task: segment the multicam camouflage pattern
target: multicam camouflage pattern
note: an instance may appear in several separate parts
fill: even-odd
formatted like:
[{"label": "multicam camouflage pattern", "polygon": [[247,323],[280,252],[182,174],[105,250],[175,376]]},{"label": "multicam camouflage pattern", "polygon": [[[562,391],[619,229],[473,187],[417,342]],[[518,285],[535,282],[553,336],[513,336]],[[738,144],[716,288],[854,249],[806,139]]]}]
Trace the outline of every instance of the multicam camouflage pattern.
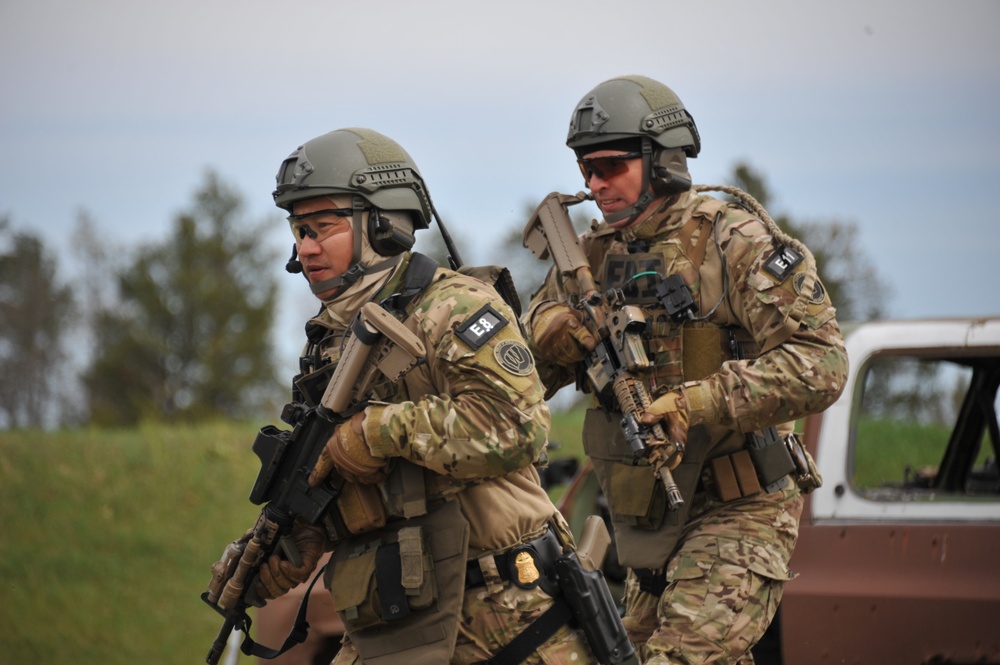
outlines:
[{"label": "multicam camouflage pattern", "polygon": [[[848,362],[834,309],[809,257],[775,266],[773,259],[782,243],[763,222],[744,210],[691,191],[663,202],[643,222],[622,232],[597,222],[582,240],[600,289],[630,287],[629,302],[642,306],[651,324],[646,346],[655,367],[642,375],[653,398],[671,390],[683,390],[693,426],[703,426],[712,436],[687,453],[695,461],[733,452],[742,446],[742,434],[774,425],[785,431],[790,421],[825,409],[841,394]],[[627,587],[627,628],[646,663],[753,662],[748,650],[759,639],[776,610],[796,536],[802,501],[796,488],[719,504],[696,487],[702,463],[688,471],[687,517],[675,526],[666,522],[653,532],[628,525],[626,519],[614,518],[620,558],[662,556],[653,567],[667,568],[668,589],[660,598],[640,591],[632,574]],[[572,300],[575,285],[552,273],[524,316],[530,345],[549,393],[576,380],[577,368],[559,367],[531,342],[531,314],[547,302]],[[691,290],[701,322],[674,323],[655,299],[653,271],[663,276],[679,273]],[[733,360],[723,329],[732,328],[745,343],[748,360]],[[702,343],[696,355],[690,348],[708,338],[715,345]],[[630,552],[628,543],[643,545],[642,551]],[[599,474],[605,485],[612,474]]]},{"label": "multicam camouflage pattern", "polygon": [[[781,282],[764,268],[779,244],[761,221],[743,209],[725,205],[713,197],[686,192],[671,204],[668,200],[637,226],[617,233],[605,223],[597,224],[582,239],[600,288],[606,289],[634,282],[639,291],[633,300],[647,309],[647,321],[653,321],[650,350],[657,369],[646,377],[653,397],[682,385],[693,424],[711,423],[746,432],[786,422],[826,409],[841,392],[848,362],[833,307],[809,260],[804,260]],[[759,357],[743,362],[728,362],[712,375],[696,381],[688,380],[682,366],[682,330],[696,325],[672,323],[650,295],[656,283],[649,277],[632,277],[650,269],[663,275],[680,274],[692,292],[699,315],[709,315],[703,325],[734,326],[743,330],[760,351]],[[576,379],[574,371],[547,363],[545,351],[534,346],[529,333],[529,345],[539,364],[539,372],[549,392]],[[524,320],[530,332],[531,314],[546,301],[565,300],[574,288],[551,275],[541,291],[534,297]],[[724,284],[720,251],[725,259],[728,284]],[[716,233],[711,233],[716,216],[721,211]],[[649,245],[643,252],[636,251],[636,245]]]},{"label": "multicam camouflage pattern", "polygon": [[[550,420],[542,386],[513,312],[491,287],[470,276],[439,267],[431,283],[409,304],[403,323],[421,339],[427,351],[427,359],[397,383],[377,386],[375,399],[366,410],[365,439],[375,455],[406,460],[426,469],[428,501],[445,497],[457,500],[470,526],[468,558],[502,551],[538,536],[553,522],[564,538],[570,530],[541,486],[535,466],[545,448]],[[452,663],[472,663],[489,657],[554,603],[552,598],[540,590],[525,591],[496,579],[492,585],[466,591]],[[585,663],[593,661],[583,635],[564,627],[526,662]],[[379,301],[397,292],[410,257],[406,256],[399,270],[373,299]],[[357,649],[348,636],[335,664],[360,662]],[[406,650],[378,662],[408,663]],[[383,625],[379,639],[392,640],[392,631]],[[340,346],[340,336],[331,334],[327,347]],[[335,331],[328,318],[322,317],[316,322]],[[336,547],[352,548],[350,538]],[[337,352],[330,347],[327,356],[333,358]]]},{"label": "multicam camouflage pattern", "polygon": [[700,496],[693,509],[679,547],[666,566],[666,591],[659,597],[640,591],[636,576],[630,570],[625,589],[626,616],[624,622],[633,643],[639,645],[642,662],[647,664],[686,663],[753,663],[750,649],[770,624],[781,598],[784,582],[793,577],[787,566],[798,535],[798,522],[804,501],[797,490],[788,490],[725,504]]},{"label": "multicam camouflage pattern", "polygon": [[[549,419],[542,387],[520,333],[514,313],[483,282],[440,268],[434,280],[415,304],[405,324],[421,338],[428,350],[427,362],[408,375],[405,381],[408,399],[373,409],[366,420],[366,439],[376,455],[406,458],[441,474],[462,479],[500,476],[532,464],[544,449]],[[487,340],[476,349],[455,330],[468,323]],[[524,350],[525,365],[512,364],[502,350],[511,346]],[[481,314],[486,306],[494,309],[494,315]]]},{"label": "multicam camouflage pattern", "polygon": [[[464,598],[463,615],[456,647],[450,665],[470,665],[486,661],[519,634],[551,606],[551,598],[539,589],[524,590],[509,584],[505,589],[490,594],[485,586],[467,591]],[[524,665],[590,665],[595,661],[581,632],[566,625],[561,628],[524,661]],[[351,665],[362,662],[354,646],[347,640],[331,665]]]},{"label": "multicam camouflage pattern", "polygon": [[[461,627],[453,663],[471,664],[485,661],[522,632],[524,627],[532,623],[551,606],[551,598],[539,588],[525,590],[509,584],[504,590],[490,594],[486,587],[470,590],[466,593],[463,623]],[[582,632],[567,625],[560,629],[522,663],[530,665],[581,665],[595,662]]]}]

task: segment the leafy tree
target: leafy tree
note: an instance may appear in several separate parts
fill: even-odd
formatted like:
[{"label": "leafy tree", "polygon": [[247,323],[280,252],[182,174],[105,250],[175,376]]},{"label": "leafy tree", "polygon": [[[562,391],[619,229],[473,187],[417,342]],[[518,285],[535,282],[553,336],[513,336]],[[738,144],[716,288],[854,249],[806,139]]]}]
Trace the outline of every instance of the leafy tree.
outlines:
[{"label": "leafy tree", "polygon": [[278,288],[273,272],[275,253],[264,247],[265,226],[250,226],[241,219],[242,199],[213,173],[207,172],[204,184],[194,195],[194,209],[175,218],[171,236],[163,243],[141,247],[131,262],[117,272],[119,299],[118,307],[100,312],[95,321],[97,345],[93,361],[82,379],[88,391],[91,420],[98,424],[132,424],[144,419],[193,420],[217,416],[244,417],[261,408],[270,408],[269,397],[276,387],[271,332]]},{"label": "leafy tree", "polygon": [[29,233],[11,231],[9,218],[2,217],[0,223],[0,356],[0,423],[8,427],[39,427],[49,425],[58,412],[62,398],[57,389],[63,376],[65,355],[62,345],[64,332],[72,321],[74,314],[74,301],[70,287],[57,283],[56,260],[46,249],[41,238]]},{"label": "leafy tree", "polygon": [[864,376],[863,411],[866,417],[901,420],[915,423],[947,426],[954,421],[961,405],[961,399],[967,392],[971,370],[958,371],[947,363],[910,357],[880,357],[873,361]]},{"label": "leafy tree", "polygon": [[[876,319],[886,314],[884,307],[891,294],[891,289],[878,275],[874,265],[857,242],[857,226],[853,223],[834,219],[821,222],[795,222],[786,215],[775,215],[771,216],[782,230],[806,244],[815,257],[820,275],[838,312],[838,319],[842,321],[856,321]],[[739,163],[734,168],[733,176],[734,184],[748,193],[766,208],[771,198],[764,176],[745,163]]]},{"label": "leafy tree", "polygon": [[102,312],[112,308],[115,296],[116,273],[114,260],[122,254],[120,247],[116,246],[107,234],[102,234],[90,214],[83,209],[77,213],[75,226],[71,238],[71,250],[78,263],[77,273],[79,277],[79,284],[76,290],[81,324],[88,329],[88,334],[93,335],[96,317]]}]

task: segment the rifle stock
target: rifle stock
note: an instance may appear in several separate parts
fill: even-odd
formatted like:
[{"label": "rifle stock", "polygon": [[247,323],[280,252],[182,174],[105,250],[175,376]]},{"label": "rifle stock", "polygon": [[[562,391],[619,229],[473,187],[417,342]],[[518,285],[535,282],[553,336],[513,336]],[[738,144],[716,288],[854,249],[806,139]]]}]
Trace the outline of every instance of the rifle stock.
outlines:
[{"label": "rifle stock", "polygon": [[[289,536],[296,518],[319,525],[338,497],[342,482],[326,482],[315,487],[309,487],[308,477],[319,455],[336,427],[364,408],[371,385],[380,372],[394,382],[414,367],[425,355],[423,343],[400,322],[375,303],[366,303],[352,326],[352,333],[319,405],[310,407],[292,402],[283,409],[282,420],[294,427],[289,432],[267,424],[259,432],[251,448],[261,461],[261,469],[249,496],[250,502],[263,507],[253,528],[226,548],[221,559],[213,568],[213,578],[201,599],[224,617],[223,625],[206,658],[208,665],[217,664],[233,629],[246,633],[241,649],[247,655],[277,654],[272,650],[254,643],[248,634],[251,622],[247,612],[250,606],[262,606],[264,602],[253,594],[258,570],[280,547],[284,557],[295,565],[301,565],[301,557]],[[305,638],[303,634],[292,645]]]},{"label": "rifle stock", "polygon": [[597,340],[597,347],[586,356],[586,373],[590,384],[597,396],[612,400],[623,417],[620,424],[625,437],[636,456],[650,459],[666,492],[668,505],[672,510],[683,506],[683,499],[666,462],[683,454],[683,443],[668,441],[661,425],[643,426],[639,418],[652,402],[644,385],[634,373],[651,366],[641,339],[645,326],[645,316],[640,308],[624,303],[624,295],[619,290],[603,293],[598,291],[591,267],[570,219],[566,207],[587,200],[587,195],[580,193],[574,196],[553,192],[548,195],[537,208],[525,228],[522,239],[523,245],[539,259],[551,258],[557,269],[564,278],[575,281],[579,288],[575,305],[583,314],[584,323]]}]

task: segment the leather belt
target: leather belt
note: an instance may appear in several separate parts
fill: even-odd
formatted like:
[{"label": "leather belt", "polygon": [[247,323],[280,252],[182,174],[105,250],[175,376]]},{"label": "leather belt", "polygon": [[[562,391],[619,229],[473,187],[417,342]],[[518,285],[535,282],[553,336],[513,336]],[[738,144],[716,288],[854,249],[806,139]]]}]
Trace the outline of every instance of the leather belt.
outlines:
[{"label": "leather belt", "polygon": [[[533,540],[513,547],[493,556],[501,580],[510,581],[522,588],[532,588],[538,585],[544,577],[554,578],[554,562],[562,553],[562,548],[551,526],[544,534]],[[484,586],[486,582],[478,558],[467,561],[466,580],[465,585],[466,589]],[[532,568],[537,573],[537,577],[532,575]]]}]

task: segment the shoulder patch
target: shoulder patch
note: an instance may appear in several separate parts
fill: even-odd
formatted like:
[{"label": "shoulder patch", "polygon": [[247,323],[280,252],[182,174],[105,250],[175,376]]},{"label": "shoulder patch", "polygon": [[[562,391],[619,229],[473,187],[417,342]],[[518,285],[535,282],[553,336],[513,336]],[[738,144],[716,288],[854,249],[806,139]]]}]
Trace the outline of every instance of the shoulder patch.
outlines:
[{"label": "shoulder patch", "polygon": [[494,348],[494,356],[500,366],[506,370],[518,376],[529,376],[535,368],[533,357],[524,343],[516,340],[503,340]]},{"label": "shoulder patch", "polygon": [[[819,304],[823,303],[826,296],[825,288],[818,277],[814,281],[812,292],[807,297],[812,304]],[[803,288],[806,276],[806,272],[801,272],[794,277],[793,281],[794,287],[797,293],[801,296],[807,296],[803,292]]]},{"label": "shoulder patch", "polygon": [[799,263],[804,259],[803,255],[790,246],[780,246],[764,264],[762,268],[780,282],[783,282]]},{"label": "shoulder patch", "polygon": [[457,327],[456,335],[470,346],[473,350],[477,350],[505,326],[509,323],[502,315],[489,305],[486,305]]}]

